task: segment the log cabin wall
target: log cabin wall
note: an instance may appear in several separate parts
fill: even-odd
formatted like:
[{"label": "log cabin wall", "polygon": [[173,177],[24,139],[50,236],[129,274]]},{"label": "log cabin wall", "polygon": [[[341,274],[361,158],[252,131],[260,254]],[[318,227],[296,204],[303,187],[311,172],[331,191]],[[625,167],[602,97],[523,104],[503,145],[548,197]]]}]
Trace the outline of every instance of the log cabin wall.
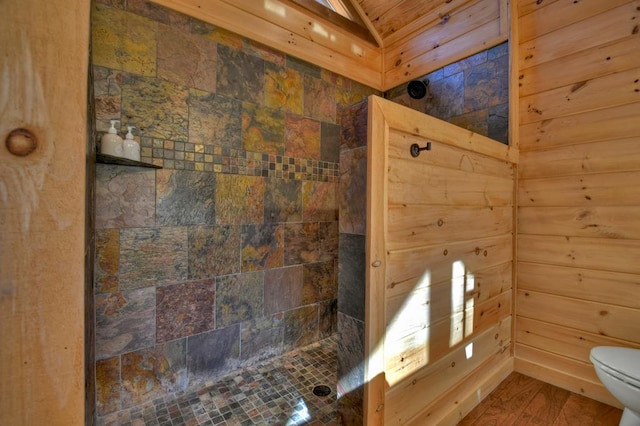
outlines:
[{"label": "log cabin wall", "polygon": [[520,140],[518,247],[515,354],[517,371],[613,405],[619,405],[600,384],[589,361],[589,349],[598,345],[640,347],[640,270],[638,263],[640,244],[640,67],[639,1],[544,1],[520,0],[518,5],[519,39],[519,86]]}]

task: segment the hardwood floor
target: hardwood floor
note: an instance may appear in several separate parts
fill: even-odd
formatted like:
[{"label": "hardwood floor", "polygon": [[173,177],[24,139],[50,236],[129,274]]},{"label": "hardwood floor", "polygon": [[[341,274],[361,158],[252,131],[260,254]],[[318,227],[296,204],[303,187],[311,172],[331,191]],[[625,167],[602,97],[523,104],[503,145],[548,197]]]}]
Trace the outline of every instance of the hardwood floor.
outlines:
[{"label": "hardwood floor", "polygon": [[460,422],[457,426],[523,425],[559,426],[618,425],[622,414],[621,410],[518,373],[512,373],[479,405]]}]

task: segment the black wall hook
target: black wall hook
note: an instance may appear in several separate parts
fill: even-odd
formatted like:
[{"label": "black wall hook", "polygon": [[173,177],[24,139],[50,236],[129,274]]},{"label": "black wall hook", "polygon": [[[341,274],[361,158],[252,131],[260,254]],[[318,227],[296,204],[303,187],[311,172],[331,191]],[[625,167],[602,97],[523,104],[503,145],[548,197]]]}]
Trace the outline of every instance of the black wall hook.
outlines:
[{"label": "black wall hook", "polygon": [[413,143],[410,147],[410,152],[412,156],[413,157],[417,157],[420,155],[420,151],[427,150],[427,151],[431,150],[431,142],[427,142],[426,146],[422,148],[420,148],[418,144]]}]

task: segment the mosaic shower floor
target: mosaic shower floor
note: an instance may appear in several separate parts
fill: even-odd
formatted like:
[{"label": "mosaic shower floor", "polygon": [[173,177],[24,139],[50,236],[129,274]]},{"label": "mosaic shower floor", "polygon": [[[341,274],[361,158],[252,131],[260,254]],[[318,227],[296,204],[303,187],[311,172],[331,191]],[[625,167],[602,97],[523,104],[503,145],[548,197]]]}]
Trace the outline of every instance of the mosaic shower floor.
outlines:
[{"label": "mosaic shower floor", "polygon": [[[231,425],[338,425],[336,411],[337,407],[335,386],[337,358],[335,337],[331,337],[318,343],[293,351],[264,363],[237,371],[202,389],[188,391],[159,399],[144,405],[131,408],[98,419],[98,425],[109,426],[136,426],[149,425],[168,426]],[[312,390],[319,385],[328,385],[332,392],[327,396],[316,396]]]}]

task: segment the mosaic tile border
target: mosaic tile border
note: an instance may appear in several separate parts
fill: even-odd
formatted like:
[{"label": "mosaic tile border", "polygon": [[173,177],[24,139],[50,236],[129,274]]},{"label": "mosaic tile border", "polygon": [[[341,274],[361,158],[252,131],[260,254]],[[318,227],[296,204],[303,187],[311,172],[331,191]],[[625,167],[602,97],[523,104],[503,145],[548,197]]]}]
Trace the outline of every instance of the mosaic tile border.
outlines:
[{"label": "mosaic tile border", "polygon": [[234,148],[158,139],[147,137],[141,137],[141,161],[157,165],[167,169],[202,171],[233,174],[326,182],[337,182],[339,177],[339,163],[279,155],[252,152]]}]

